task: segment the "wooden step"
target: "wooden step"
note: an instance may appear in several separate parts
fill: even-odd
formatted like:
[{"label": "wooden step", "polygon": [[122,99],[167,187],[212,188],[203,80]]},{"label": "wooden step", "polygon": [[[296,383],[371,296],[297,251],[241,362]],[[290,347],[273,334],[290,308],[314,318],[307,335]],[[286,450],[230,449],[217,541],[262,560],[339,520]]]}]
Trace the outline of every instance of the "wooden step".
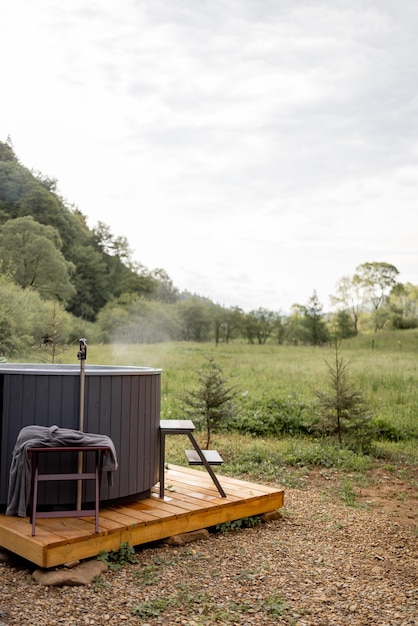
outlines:
[{"label": "wooden step", "polygon": [[[209,465],[220,465],[224,462],[218,451],[214,450],[201,450],[204,456]],[[185,450],[185,454],[188,461],[189,465],[204,465],[196,450]]]}]

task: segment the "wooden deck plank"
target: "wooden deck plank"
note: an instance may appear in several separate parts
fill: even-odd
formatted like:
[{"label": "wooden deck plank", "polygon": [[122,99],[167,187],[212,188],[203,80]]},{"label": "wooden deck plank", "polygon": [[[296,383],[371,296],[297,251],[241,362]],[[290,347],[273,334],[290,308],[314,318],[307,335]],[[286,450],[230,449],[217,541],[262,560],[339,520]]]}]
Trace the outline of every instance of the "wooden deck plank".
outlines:
[{"label": "wooden deck plank", "polygon": [[[173,493],[179,488],[185,489],[187,487],[190,493],[196,486],[199,499],[206,494],[210,501],[216,500],[217,504],[225,501],[218,493],[214,493],[212,485],[206,482],[202,483],[195,476],[192,480],[187,476],[185,480],[171,472],[167,485],[166,492]],[[250,489],[245,485],[241,486],[234,483],[229,484],[222,478],[222,486],[225,490],[228,501],[238,501],[245,497],[257,497],[266,495],[271,492],[265,492],[264,490]]]},{"label": "wooden deck plank", "polygon": [[[267,485],[252,483],[252,482],[225,475],[221,476],[217,474],[218,478],[222,481],[222,486],[226,486],[231,485],[238,486],[244,489],[253,490],[262,493],[268,493],[277,491],[277,488]],[[211,485],[213,484],[209,475],[205,471],[204,469],[179,466],[169,464],[169,469],[167,470],[169,474],[174,475],[177,471],[182,476],[189,474],[195,477],[198,472],[203,475],[204,479],[207,483]]]},{"label": "wooden deck plank", "polygon": [[40,518],[36,523],[36,536],[46,527],[47,532],[53,534],[57,537],[57,541],[62,540],[72,540],[82,538],[89,533],[94,532],[94,524],[92,532],[92,522],[94,522],[94,517],[89,518]]},{"label": "wooden deck plank", "polygon": [[[168,502],[174,501],[179,502],[186,502],[190,504],[191,510],[199,510],[203,507],[202,501],[204,501],[206,507],[217,506],[219,503],[217,498],[210,495],[193,490],[189,486],[185,486],[177,482],[172,490],[165,490],[164,500]],[[159,494],[156,493],[151,496],[153,500],[159,498]]]},{"label": "wooden deck plank", "polygon": [[[197,484],[201,486],[205,485],[213,492],[213,484],[210,477],[202,470],[195,470],[188,468],[180,468],[186,472],[179,471],[179,468],[175,466],[170,466],[169,470],[166,470],[166,485],[170,485],[170,481],[174,480],[178,474],[182,483]],[[270,486],[254,484],[247,481],[241,481],[235,478],[227,476],[221,476],[222,486],[227,493],[227,496],[235,494],[245,492],[253,494],[266,494],[275,490]],[[197,476],[197,472],[204,475],[201,477]],[[194,475],[190,473],[194,471]]]},{"label": "wooden deck plank", "polygon": [[[176,507],[183,512],[193,511],[199,508],[199,504],[195,502],[193,498],[185,498],[177,491],[177,497],[174,499]],[[173,499],[165,497],[164,500],[160,500],[159,494],[155,494],[155,497],[153,494],[150,499],[153,505],[160,506],[162,502],[170,504]],[[136,506],[136,503],[132,503],[131,505],[135,510]],[[143,515],[145,511],[141,510],[141,515]]]},{"label": "wooden deck plank", "polygon": [[[194,482],[198,482],[200,484],[213,486],[213,482],[210,476],[205,470],[187,467],[172,465],[170,464],[166,470],[166,480],[170,480],[170,476],[175,476],[178,474],[185,481],[190,480]],[[229,476],[222,476],[217,473],[217,476],[222,485],[239,486],[249,489],[256,489],[263,492],[271,490],[271,486],[260,485],[245,481],[240,480]]]},{"label": "wooden deck plank", "polygon": [[284,490],[275,487],[259,485],[233,478],[217,475],[228,496],[223,499],[207,473],[195,468],[170,465],[166,473],[166,486],[172,485],[171,489],[166,489],[164,498],[160,500],[158,486],[154,487],[149,498],[137,501],[101,508],[99,516],[99,532],[95,533],[94,517],[76,518],[44,518],[37,520],[35,537],[31,537],[31,525],[28,518],[8,517],[0,514],[0,545],[43,568],[53,567],[75,559],[84,559],[96,556],[99,552],[117,549],[124,542],[134,546],[156,541],[176,534],[213,526],[229,521],[274,510],[283,506]]},{"label": "wooden deck plank", "polygon": [[[183,481],[182,479],[183,484],[188,486],[191,489],[195,488],[201,493],[205,493],[212,497],[210,499],[215,499],[219,501],[219,502],[223,502],[225,499],[221,497],[216,488],[214,489],[214,484],[209,480],[209,482],[205,476],[203,480],[199,480],[199,477],[193,477],[186,474]],[[177,476],[178,475],[172,474],[168,476],[168,482],[166,482],[166,490],[171,491],[171,488]]]},{"label": "wooden deck plank", "polygon": [[[204,500],[208,505],[213,504],[211,505],[221,504],[222,502],[226,503],[226,500],[218,498],[215,494],[208,489],[201,488],[199,491],[198,487],[193,485],[188,484],[180,485],[173,481],[172,488],[165,490],[165,499],[169,498],[170,500],[177,499],[174,497],[176,493],[183,494],[187,493],[191,497],[198,501]],[[228,500],[229,502],[232,500]]]}]

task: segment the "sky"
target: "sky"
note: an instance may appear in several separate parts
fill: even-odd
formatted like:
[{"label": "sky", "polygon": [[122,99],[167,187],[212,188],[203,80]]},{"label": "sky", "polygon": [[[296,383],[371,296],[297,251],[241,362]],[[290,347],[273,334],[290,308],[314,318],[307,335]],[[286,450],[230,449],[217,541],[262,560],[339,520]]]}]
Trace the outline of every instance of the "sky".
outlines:
[{"label": "sky", "polygon": [[59,195],[85,215],[91,228],[104,221],[115,236],[127,237],[133,258],[150,270],[163,267],[177,288],[204,296],[226,307],[238,306],[247,312],[261,307],[286,314],[293,304],[306,304],[315,290],[325,310],[340,278],[353,275],[360,264],[377,261],[393,264],[399,271],[399,281],[418,284],[418,2],[414,0],[96,0],[11,0],[0,5],[0,142],[10,137],[17,156],[26,167],[57,180]]}]

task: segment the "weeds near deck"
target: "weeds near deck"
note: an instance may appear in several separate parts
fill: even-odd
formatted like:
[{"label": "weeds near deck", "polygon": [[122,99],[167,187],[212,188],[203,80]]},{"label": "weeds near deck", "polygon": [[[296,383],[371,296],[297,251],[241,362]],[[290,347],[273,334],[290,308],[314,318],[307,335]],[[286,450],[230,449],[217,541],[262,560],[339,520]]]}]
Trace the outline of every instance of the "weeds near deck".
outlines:
[{"label": "weeds near deck", "polygon": [[113,550],[109,552],[104,551],[100,551],[97,557],[97,559],[102,561],[106,563],[111,570],[117,570],[124,566],[137,563],[136,553],[134,547],[125,542],[122,542],[118,550]]}]

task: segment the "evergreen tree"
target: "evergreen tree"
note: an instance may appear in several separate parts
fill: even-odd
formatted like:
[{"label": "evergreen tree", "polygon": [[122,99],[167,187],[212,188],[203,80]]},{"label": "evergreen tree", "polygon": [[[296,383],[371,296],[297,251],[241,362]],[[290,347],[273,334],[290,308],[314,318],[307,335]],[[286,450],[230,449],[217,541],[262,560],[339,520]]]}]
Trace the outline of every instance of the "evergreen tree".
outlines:
[{"label": "evergreen tree", "polygon": [[199,386],[194,390],[187,390],[183,399],[185,412],[196,422],[196,426],[206,430],[206,440],[205,449],[209,448],[212,432],[217,432],[225,421],[232,416],[234,409],[234,400],[237,396],[237,392],[233,386],[229,385],[227,380],[220,366],[216,364],[213,358],[209,357],[207,360],[207,364],[197,371]]},{"label": "evergreen tree", "polygon": [[304,311],[304,321],[305,325],[309,331],[310,335],[311,344],[315,346],[319,346],[328,341],[329,337],[328,330],[323,319],[324,316],[322,311],[323,309],[322,305],[319,301],[316,291],[314,291],[307,304]]},{"label": "evergreen tree", "polygon": [[326,361],[329,375],[330,391],[315,390],[318,401],[316,406],[317,418],[317,427],[318,433],[337,437],[339,444],[368,451],[370,447],[373,433],[372,426],[372,417],[369,412],[362,394],[348,383],[348,366],[343,357],[341,351],[342,339],[336,335],[333,340],[334,357],[331,363]]}]

